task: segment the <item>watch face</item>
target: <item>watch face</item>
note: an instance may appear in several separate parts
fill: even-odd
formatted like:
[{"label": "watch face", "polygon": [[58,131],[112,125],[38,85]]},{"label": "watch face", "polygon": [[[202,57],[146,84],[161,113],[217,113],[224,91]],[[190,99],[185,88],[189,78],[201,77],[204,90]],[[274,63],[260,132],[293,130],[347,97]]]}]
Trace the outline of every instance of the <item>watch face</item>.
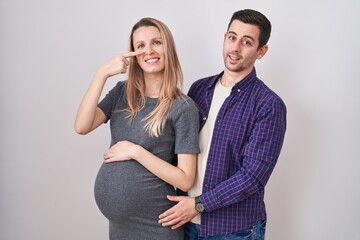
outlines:
[{"label": "watch face", "polygon": [[204,208],[202,204],[201,203],[197,203],[195,208],[199,213],[200,211],[200,213],[204,211]]}]

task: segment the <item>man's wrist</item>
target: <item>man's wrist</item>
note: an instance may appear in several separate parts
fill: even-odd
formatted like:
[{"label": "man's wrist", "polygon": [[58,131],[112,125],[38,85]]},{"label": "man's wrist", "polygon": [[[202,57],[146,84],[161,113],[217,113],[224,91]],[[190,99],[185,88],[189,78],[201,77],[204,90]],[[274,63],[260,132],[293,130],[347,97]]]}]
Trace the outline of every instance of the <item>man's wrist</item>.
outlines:
[{"label": "man's wrist", "polygon": [[195,208],[197,212],[202,213],[205,211],[204,207],[200,199],[201,195],[200,196],[196,196],[195,199]]}]

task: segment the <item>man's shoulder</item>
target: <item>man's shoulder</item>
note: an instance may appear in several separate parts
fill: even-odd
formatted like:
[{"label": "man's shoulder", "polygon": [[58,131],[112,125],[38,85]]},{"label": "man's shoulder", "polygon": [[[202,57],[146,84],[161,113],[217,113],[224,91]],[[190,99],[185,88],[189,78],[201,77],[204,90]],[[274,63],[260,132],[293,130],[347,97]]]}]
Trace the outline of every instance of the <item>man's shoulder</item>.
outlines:
[{"label": "man's shoulder", "polygon": [[215,80],[219,75],[220,74],[216,74],[214,75],[213,75],[201,78],[195,81],[192,85],[193,86],[207,86],[215,81]]},{"label": "man's shoulder", "polygon": [[252,93],[253,91],[253,96],[255,96],[258,100],[259,101],[264,103],[265,102],[270,103],[277,102],[282,105],[286,105],[285,104],[281,97],[260,79],[257,79],[256,84],[255,83]]}]

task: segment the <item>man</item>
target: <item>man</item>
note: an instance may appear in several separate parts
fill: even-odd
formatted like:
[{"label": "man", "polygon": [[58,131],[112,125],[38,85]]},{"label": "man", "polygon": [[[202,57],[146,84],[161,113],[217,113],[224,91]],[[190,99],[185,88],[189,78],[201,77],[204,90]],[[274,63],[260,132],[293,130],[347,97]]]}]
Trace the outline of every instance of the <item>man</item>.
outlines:
[{"label": "man", "polygon": [[177,202],[176,205],[159,216],[159,222],[164,226],[170,226],[174,229],[186,223],[185,228],[185,239],[244,239],[250,235],[255,239],[264,239],[265,235],[266,214],[264,200],[264,189],[274,168],[282,148],[286,127],[286,108],[282,100],[257,77],[254,65],[257,59],[261,59],[268,50],[267,42],[271,32],[271,24],[265,16],[257,11],[246,9],[235,12],[231,19],[224,37],[223,49],[224,71],[217,75],[204,78],[197,81],[191,86],[188,95],[195,101],[199,108],[201,129],[200,134],[200,143],[201,153],[198,157],[197,179],[187,196],[168,196],[169,200]]}]

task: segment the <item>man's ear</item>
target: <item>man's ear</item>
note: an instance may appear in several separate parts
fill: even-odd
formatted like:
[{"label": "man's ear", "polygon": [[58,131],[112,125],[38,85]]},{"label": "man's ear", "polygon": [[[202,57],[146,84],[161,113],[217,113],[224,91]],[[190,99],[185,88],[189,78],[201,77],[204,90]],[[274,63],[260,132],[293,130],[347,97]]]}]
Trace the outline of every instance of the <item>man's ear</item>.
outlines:
[{"label": "man's ear", "polygon": [[263,45],[259,50],[258,48],[257,55],[257,59],[261,59],[266,53],[268,49],[268,45]]}]

